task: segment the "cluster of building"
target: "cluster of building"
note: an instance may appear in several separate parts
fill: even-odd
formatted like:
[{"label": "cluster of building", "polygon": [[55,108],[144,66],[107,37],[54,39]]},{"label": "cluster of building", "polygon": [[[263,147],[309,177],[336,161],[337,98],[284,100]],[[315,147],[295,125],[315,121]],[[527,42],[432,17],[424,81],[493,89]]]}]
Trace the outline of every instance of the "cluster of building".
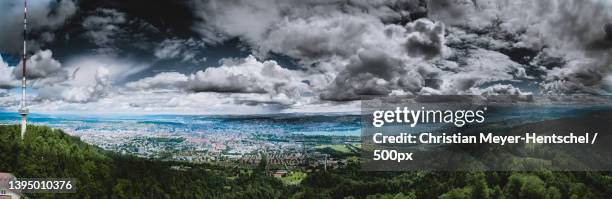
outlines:
[{"label": "cluster of building", "polygon": [[9,184],[10,181],[18,180],[17,179],[13,174],[9,173],[4,173],[0,172],[0,199],[18,199],[22,197],[20,190],[10,189],[11,187]]},{"label": "cluster of building", "polygon": [[92,132],[82,131],[77,134],[81,139],[104,149],[126,154],[131,154],[143,157],[177,161],[183,161],[195,163],[205,163],[221,165],[248,167],[254,168],[263,165],[271,169],[282,169],[305,168],[315,169],[322,168],[334,168],[345,164],[344,160],[335,160],[327,155],[316,151],[315,147],[317,140],[309,140],[305,143],[303,138],[292,134],[273,133],[269,134],[239,133],[221,133],[217,132],[181,134],[173,133],[150,133],[144,134],[135,132],[107,131],[98,131]]}]

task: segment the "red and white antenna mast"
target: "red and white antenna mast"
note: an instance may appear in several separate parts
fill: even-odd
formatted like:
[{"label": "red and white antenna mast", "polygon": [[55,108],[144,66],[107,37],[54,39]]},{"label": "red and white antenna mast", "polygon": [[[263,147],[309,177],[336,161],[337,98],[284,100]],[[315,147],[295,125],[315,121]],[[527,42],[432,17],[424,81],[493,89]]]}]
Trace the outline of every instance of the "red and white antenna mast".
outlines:
[{"label": "red and white antenna mast", "polygon": [[26,72],[27,50],[27,44],[26,46],[27,38],[27,0],[24,0],[24,19],[23,24],[24,22],[23,37],[23,44],[22,67],[22,95],[21,102],[19,110],[19,114],[21,115],[21,138],[23,139],[25,135],[27,126],[27,116],[29,112],[26,106]]}]

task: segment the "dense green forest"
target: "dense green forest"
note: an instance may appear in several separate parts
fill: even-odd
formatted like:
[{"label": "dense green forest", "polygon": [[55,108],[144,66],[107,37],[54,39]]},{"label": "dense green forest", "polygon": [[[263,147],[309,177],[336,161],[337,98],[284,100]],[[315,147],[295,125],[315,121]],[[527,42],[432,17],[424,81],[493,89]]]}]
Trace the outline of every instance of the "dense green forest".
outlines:
[{"label": "dense green forest", "polygon": [[235,168],[224,168],[208,165],[151,160],[109,152],[83,142],[77,138],[47,127],[29,126],[24,140],[19,138],[19,126],[0,126],[0,171],[12,173],[21,178],[35,177],[39,178],[50,177],[77,178],[77,194],[27,194],[32,198],[445,198],[561,198],[610,198],[612,194],[612,175],[608,172],[552,172],[548,171],[532,172],[431,172],[427,171],[409,172],[360,172],[357,162],[344,168],[327,172],[308,173],[307,177],[298,185],[286,185],[280,180],[266,175],[263,170],[245,172]]},{"label": "dense green forest", "polygon": [[[0,126],[0,171],[13,173],[16,177],[29,178],[61,177],[77,179],[77,194],[30,194],[34,198],[249,198],[280,198],[288,189],[279,181],[255,171],[247,176],[236,176],[237,172],[207,165],[196,165],[185,163],[158,161],[111,153],[80,141],[77,137],[70,136],[59,130],[54,130],[47,127],[29,126],[25,139],[21,140],[19,132],[19,126]],[[171,169],[172,165],[190,169]]]}]

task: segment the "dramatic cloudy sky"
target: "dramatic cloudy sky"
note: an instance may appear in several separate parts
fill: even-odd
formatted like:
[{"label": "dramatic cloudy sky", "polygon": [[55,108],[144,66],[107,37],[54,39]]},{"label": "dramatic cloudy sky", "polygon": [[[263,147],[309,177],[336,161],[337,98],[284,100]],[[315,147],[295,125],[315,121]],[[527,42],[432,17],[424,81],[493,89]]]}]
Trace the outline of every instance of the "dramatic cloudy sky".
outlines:
[{"label": "dramatic cloudy sky", "polygon": [[[34,112],[129,113],[245,114],[250,113],[305,112],[337,112],[358,110],[360,98],[370,96],[444,94],[485,95],[505,94],[564,95],[572,94],[609,95],[612,89],[612,1],[606,0],[256,0],[106,0],[30,0],[28,67],[30,109]],[[5,110],[16,110],[18,106],[23,2],[18,0],[0,1],[0,107]]]}]

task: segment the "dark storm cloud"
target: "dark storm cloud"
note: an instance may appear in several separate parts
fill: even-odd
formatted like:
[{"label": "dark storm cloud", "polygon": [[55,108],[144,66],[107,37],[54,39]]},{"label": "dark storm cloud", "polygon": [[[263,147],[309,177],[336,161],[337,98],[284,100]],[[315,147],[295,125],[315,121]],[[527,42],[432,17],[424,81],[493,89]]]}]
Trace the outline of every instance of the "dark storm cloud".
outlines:
[{"label": "dark storm cloud", "polygon": [[575,53],[580,53],[585,57],[574,58],[565,66],[559,69],[553,69],[547,75],[546,80],[542,85],[543,91],[549,94],[574,93],[607,94],[605,87],[610,85],[604,85],[606,77],[612,75],[612,46],[609,39],[610,33],[609,23],[612,22],[612,16],[609,11],[612,9],[612,3],[608,2],[595,2],[569,1],[559,5],[558,8],[560,19],[552,21],[554,29],[556,33],[562,42],[569,42]]},{"label": "dark storm cloud", "polygon": [[[545,1],[449,0],[259,0],[196,0],[174,1],[161,0],[99,1],[90,0],[70,1],[45,0],[32,15],[32,49],[52,49],[48,51],[33,50],[29,61],[31,82],[39,94],[37,98],[51,109],[59,107],[127,107],[145,109],[155,109],[191,107],[209,108],[210,104],[273,105],[281,109],[324,104],[352,104],[332,101],[356,101],[365,96],[449,94],[521,96],[528,93],[522,90],[527,85],[534,90],[538,84],[544,94],[586,93],[603,94],[612,91],[611,59],[612,31],[609,2],[560,0]],[[11,88],[19,84],[20,69],[0,61],[0,88]],[[3,2],[0,16],[16,20],[0,24],[0,28],[20,30],[20,5]],[[0,35],[2,53],[7,53],[5,46],[20,49],[20,31],[3,31]],[[214,63],[228,57],[238,57],[218,63]]]},{"label": "dark storm cloud", "polygon": [[454,19],[460,19],[464,17],[468,13],[470,9],[476,9],[475,1],[467,0],[427,0],[427,8],[430,15],[433,13],[437,18],[442,19],[446,22],[452,21]]},{"label": "dark storm cloud", "polygon": [[160,34],[160,30],[146,21],[115,9],[111,8],[99,8],[94,11],[88,12],[89,14],[85,17],[81,23],[83,31],[82,37],[97,47],[96,52],[103,54],[116,54],[137,53],[141,51],[145,51],[152,54],[151,49],[157,45],[155,42],[162,39],[154,37],[156,34]]},{"label": "dark storm cloud", "polygon": [[601,94],[605,93],[604,86],[606,77],[610,75],[612,63],[610,53],[611,45],[606,27],[612,21],[612,17],[609,11],[612,7],[611,2],[592,0],[587,1],[571,0],[532,1],[453,0],[449,1],[429,0],[429,16],[448,24],[461,26],[473,30],[496,31],[502,34],[510,35],[513,42],[511,47],[532,49],[554,57],[561,57],[564,61],[545,72],[544,79],[541,85],[542,92],[548,94],[561,94],[582,93]]},{"label": "dark storm cloud", "polygon": [[340,72],[328,89],[321,94],[321,98],[325,100],[358,100],[361,96],[376,95],[388,95],[395,91],[404,94],[417,94],[425,85],[426,79],[437,75],[435,67],[420,60],[422,59],[429,60],[443,55],[446,48],[444,34],[444,28],[442,24],[433,22],[427,19],[420,19],[413,22],[409,23],[403,28],[395,29],[400,31],[393,32],[387,29],[386,33],[404,39],[397,41],[399,45],[404,45],[396,52],[390,52],[384,48],[379,50],[373,49],[365,50],[359,52],[358,56],[352,58],[344,71]]},{"label": "dark storm cloud", "polygon": [[[31,33],[30,50],[36,51],[41,44],[40,42],[48,42],[54,40],[54,36],[52,32],[60,28],[65,24],[67,20],[74,16],[77,10],[77,5],[75,0],[39,0],[39,1],[29,1],[28,28]],[[0,51],[14,53],[20,52],[22,46],[23,14],[23,1],[2,1],[0,4],[0,17],[3,21],[0,25]],[[41,38],[37,37],[41,34]]]},{"label": "dark storm cloud", "polygon": [[597,95],[606,93],[605,87],[610,85],[604,85],[602,84],[605,78],[610,75],[610,68],[612,65],[598,66],[596,65],[600,63],[594,62],[585,63],[577,62],[571,62],[563,68],[556,68],[551,70],[547,75],[545,83],[541,84],[543,92],[547,94],[563,94],[580,93],[595,94]]},{"label": "dark storm cloud", "polygon": [[[222,36],[211,40],[222,40],[226,37],[239,37],[248,43],[257,54],[265,54],[269,52],[281,53],[296,59],[306,66],[315,66],[309,72],[323,72],[323,75],[310,74],[307,78],[311,86],[323,100],[358,100],[361,96],[376,95],[427,94],[458,93],[471,94],[484,92],[479,87],[491,82],[509,80],[516,78],[530,78],[523,67],[499,53],[482,50],[477,46],[465,56],[453,56],[456,60],[445,60],[454,53],[446,45],[446,33],[443,23],[426,19],[415,20],[411,18],[423,12],[420,1],[333,1],[324,3],[317,1],[278,1],[272,0],[255,2],[237,1],[196,1],[198,15],[204,19],[201,23],[196,24],[195,29],[201,32],[204,37],[221,34]],[[466,37],[455,37],[459,43],[477,39]],[[460,16],[469,11],[458,7],[454,16]],[[496,39],[478,41],[492,45],[499,45]],[[454,6],[453,1],[438,9],[446,9]],[[391,21],[405,23],[405,25],[387,23]],[[467,2],[468,6],[475,3]],[[503,90],[499,87],[493,90]]]},{"label": "dark storm cloud", "polygon": [[[90,52],[109,55],[128,57],[142,61],[149,61],[157,59],[168,59],[168,57],[159,58],[156,51],[165,40],[188,40],[192,38],[200,43],[198,36],[192,29],[192,23],[195,19],[190,10],[188,0],[173,1],[161,0],[132,0],[128,1],[116,0],[101,1],[91,0],[79,0],[80,16],[63,31],[62,35],[69,36],[73,43],[80,43],[79,47]],[[190,63],[198,63],[204,61],[204,58],[190,51],[180,53],[178,61],[182,61]],[[72,48],[68,48],[62,55],[66,53],[75,54]],[[194,50],[203,50],[203,45],[202,47]],[[172,59],[173,62],[178,60]]]},{"label": "dark storm cloud", "polygon": [[[123,0],[107,0],[103,1],[95,0],[79,0],[79,6],[85,14],[89,13],[98,9],[113,9],[128,16],[128,20],[138,20],[146,23],[158,30],[158,34],[152,35],[146,35],[157,41],[173,37],[188,38],[195,35],[191,29],[194,21],[194,17],[191,11],[189,0],[131,0],[127,1]],[[140,27],[142,24],[135,24],[134,28]]]},{"label": "dark storm cloud", "polygon": [[[437,56],[441,54],[445,47],[444,40],[445,38],[444,27],[440,22],[433,23],[429,20],[418,20],[413,23],[406,25],[406,30],[409,35],[406,44],[406,48],[407,52],[410,56],[415,57],[421,56],[427,59],[430,59]],[[416,34],[410,34],[414,32]]]},{"label": "dark storm cloud", "polygon": [[107,46],[114,43],[116,37],[120,34],[125,34],[125,31],[120,28],[120,26],[127,23],[127,20],[125,14],[113,9],[98,9],[95,13],[89,16],[84,19],[82,24],[84,29],[86,30],[85,35],[90,41],[100,46]]},{"label": "dark storm cloud", "polygon": [[[230,37],[240,37],[250,45],[256,53],[265,55],[269,52],[281,53],[296,59],[305,65],[314,64],[317,68],[313,70],[324,72],[323,77],[312,75],[310,85],[321,93],[321,98],[327,100],[354,100],[363,95],[387,95],[394,91],[411,93],[421,90],[423,79],[418,71],[429,71],[427,64],[412,64],[424,59],[431,59],[441,56],[447,51],[444,42],[444,29],[442,24],[423,19],[403,25],[384,23],[388,21],[401,21],[422,10],[418,1],[283,1],[267,0],[255,3],[248,1],[196,1],[198,14],[205,20],[195,27],[205,36],[214,31]],[[332,78],[331,82],[327,76],[329,73]]]},{"label": "dark storm cloud", "polygon": [[412,0],[394,1],[325,1],[311,0],[307,1],[291,0],[287,1],[279,0],[247,1],[242,0],[222,1],[208,1],[194,0],[196,15],[203,19],[194,28],[204,37],[212,41],[221,41],[228,38],[239,37],[250,44],[252,48],[263,53],[270,51],[288,55],[294,58],[306,60],[319,59],[334,56],[351,56],[369,40],[379,40],[384,35],[376,33],[376,29],[383,29],[382,21],[400,20],[410,15],[414,11],[409,9],[420,10],[419,1]]},{"label": "dark storm cloud", "polygon": [[[395,86],[395,90],[400,84],[415,89],[419,87],[421,77],[412,77],[407,75],[408,71],[402,67],[402,63],[398,60],[388,57],[385,53],[378,51],[368,51],[359,53],[359,56],[351,60],[351,64],[347,65],[346,70],[337,75],[329,89],[321,95],[321,99],[338,101],[359,100],[361,96],[374,95],[388,95]],[[412,81],[407,83],[398,78],[400,76],[408,77],[404,80]]]}]

